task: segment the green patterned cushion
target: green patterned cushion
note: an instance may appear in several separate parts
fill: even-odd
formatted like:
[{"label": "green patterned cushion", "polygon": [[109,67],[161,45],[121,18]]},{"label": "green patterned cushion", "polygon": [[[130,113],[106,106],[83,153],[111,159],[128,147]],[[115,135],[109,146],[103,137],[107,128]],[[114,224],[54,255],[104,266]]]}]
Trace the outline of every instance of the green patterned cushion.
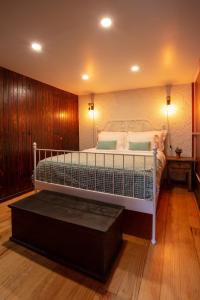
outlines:
[{"label": "green patterned cushion", "polygon": [[151,142],[129,142],[129,150],[142,151],[146,151],[151,149]]},{"label": "green patterned cushion", "polygon": [[112,140],[110,141],[100,141],[97,143],[97,147],[96,147],[97,149],[112,150],[116,149],[117,143],[117,141],[116,140]]}]

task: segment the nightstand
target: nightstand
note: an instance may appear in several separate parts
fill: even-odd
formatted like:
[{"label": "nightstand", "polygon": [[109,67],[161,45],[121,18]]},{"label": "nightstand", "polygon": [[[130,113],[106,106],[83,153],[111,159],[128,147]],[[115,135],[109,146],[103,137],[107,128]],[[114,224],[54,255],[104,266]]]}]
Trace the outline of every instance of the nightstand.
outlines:
[{"label": "nightstand", "polygon": [[192,191],[192,179],[195,162],[195,159],[191,157],[182,157],[178,158],[176,157],[168,156],[167,159],[167,179],[169,186],[171,182],[171,180],[182,182],[187,182],[188,190],[188,191]]}]

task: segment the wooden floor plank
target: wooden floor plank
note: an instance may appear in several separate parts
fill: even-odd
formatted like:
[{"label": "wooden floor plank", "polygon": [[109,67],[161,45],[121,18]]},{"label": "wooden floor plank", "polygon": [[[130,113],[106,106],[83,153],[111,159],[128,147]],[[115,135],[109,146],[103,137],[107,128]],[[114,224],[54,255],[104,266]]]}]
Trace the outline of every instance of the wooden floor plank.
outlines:
[{"label": "wooden floor plank", "polygon": [[158,206],[157,217],[157,242],[156,246],[150,245],[144,271],[142,280],[139,293],[138,299],[142,300],[146,299],[151,300],[155,300],[160,299],[160,293],[162,277],[164,249],[165,235],[167,216],[169,201],[170,194],[167,190],[162,193],[161,199]]},{"label": "wooden floor plank", "polygon": [[198,258],[199,264],[200,266],[200,228],[196,228],[192,227],[191,229],[194,242],[194,244],[196,252]]},{"label": "wooden floor plank", "polygon": [[200,277],[200,270],[191,232],[187,204],[188,192],[178,188],[173,191],[170,198],[169,205],[165,238],[164,257],[163,274],[162,279],[160,299],[182,299],[180,300],[189,299],[200,299],[200,291],[199,287]]},{"label": "wooden floor plank", "polygon": [[189,223],[191,227],[198,228],[200,229],[200,212],[198,208],[198,205],[196,201],[194,193],[187,193],[187,196],[185,200],[187,204],[188,213],[189,219]]},{"label": "wooden floor plank", "polygon": [[175,188],[171,192],[166,190],[162,192],[157,215],[157,246],[152,246],[149,241],[128,235],[123,235],[124,243],[123,248],[113,268],[108,280],[105,284],[99,282],[54,262],[14,243],[9,241],[9,236],[11,235],[10,210],[7,206],[10,203],[23,198],[23,196],[8,201],[0,204],[0,300],[50,300],[74,300],[133,300],[138,299],[143,300],[172,299],[200,299],[200,265],[199,261],[200,255],[200,226],[199,211],[197,207],[193,193],[189,193],[183,188]]}]

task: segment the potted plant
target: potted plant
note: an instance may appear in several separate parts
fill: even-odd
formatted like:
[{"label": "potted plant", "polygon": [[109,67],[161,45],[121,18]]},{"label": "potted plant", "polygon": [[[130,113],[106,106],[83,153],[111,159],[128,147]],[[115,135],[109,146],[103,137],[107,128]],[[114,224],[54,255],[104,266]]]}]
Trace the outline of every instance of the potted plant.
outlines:
[{"label": "potted plant", "polygon": [[182,149],[178,147],[176,147],[175,151],[177,159],[178,158],[180,158],[182,151]]}]

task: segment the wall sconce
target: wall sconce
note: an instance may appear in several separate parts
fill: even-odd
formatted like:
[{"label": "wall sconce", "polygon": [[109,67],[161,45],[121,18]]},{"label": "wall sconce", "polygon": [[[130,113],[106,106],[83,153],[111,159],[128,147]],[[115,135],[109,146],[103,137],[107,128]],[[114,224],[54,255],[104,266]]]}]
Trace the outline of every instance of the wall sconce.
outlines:
[{"label": "wall sconce", "polygon": [[88,104],[88,110],[90,111],[94,111],[94,104],[95,103],[91,102],[89,103]]},{"label": "wall sconce", "polygon": [[166,97],[167,105],[171,105],[171,97],[169,96]]},{"label": "wall sconce", "polygon": [[169,116],[173,115],[176,111],[176,109],[174,105],[172,104],[171,103],[171,97],[169,94],[166,98],[166,105],[164,105],[162,109],[163,113],[167,116]]},{"label": "wall sconce", "polygon": [[94,103],[90,102],[89,104],[88,102],[88,113],[90,118],[93,118],[95,113],[94,108]]},{"label": "wall sconce", "polygon": [[94,118],[96,114],[94,107],[94,94],[92,92],[91,96],[90,94],[91,100],[88,104],[88,113],[90,118],[93,119],[94,119]]},{"label": "wall sconce", "polygon": [[95,135],[96,135],[95,124],[95,120],[96,112],[94,106],[94,101],[95,95],[96,94],[92,93],[90,95],[90,102],[88,104],[88,113],[90,120],[91,118],[92,130],[92,134],[93,146],[97,145],[96,144],[96,140]]},{"label": "wall sconce", "polygon": [[176,111],[176,107],[172,104],[171,103],[171,85],[167,85],[166,88],[166,104],[163,106],[162,111],[166,116],[167,128],[168,134],[167,139],[168,137],[168,144],[170,151],[171,153],[173,149],[172,148],[171,140],[170,123],[169,116],[173,115]]}]

